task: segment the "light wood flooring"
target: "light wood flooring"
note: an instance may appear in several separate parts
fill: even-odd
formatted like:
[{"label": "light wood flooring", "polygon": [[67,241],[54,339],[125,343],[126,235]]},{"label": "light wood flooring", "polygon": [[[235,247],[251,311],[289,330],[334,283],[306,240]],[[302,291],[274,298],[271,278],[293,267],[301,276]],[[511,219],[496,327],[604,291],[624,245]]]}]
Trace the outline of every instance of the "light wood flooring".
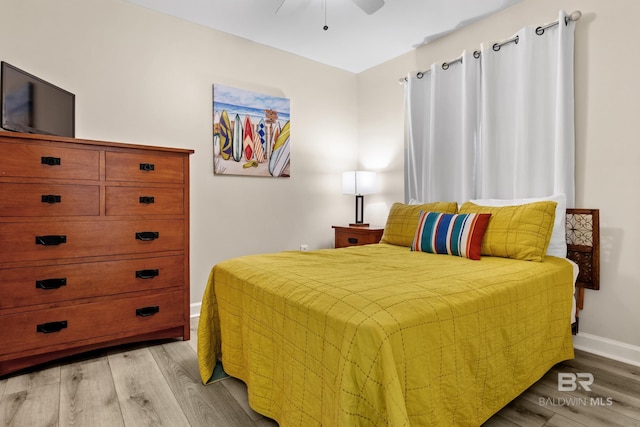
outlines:
[{"label": "light wood flooring", "polygon": [[[0,379],[0,426],[92,426],[166,426],[277,427],[277,423],[258,414],[249,408],[245,384],[238,380],[230,378],[202,387],[199,378],[196,353],[196,317],[192,322],[192,340],[188,342],[174,341],[125,346],[78,356]],[[558,365],[529,389],[486,422],[484,426],[640,426],[640,368],[578,351],[575,359]],[[591,373],[595,377],[590,391],[558,391],[558,372],[565,373]]]}]

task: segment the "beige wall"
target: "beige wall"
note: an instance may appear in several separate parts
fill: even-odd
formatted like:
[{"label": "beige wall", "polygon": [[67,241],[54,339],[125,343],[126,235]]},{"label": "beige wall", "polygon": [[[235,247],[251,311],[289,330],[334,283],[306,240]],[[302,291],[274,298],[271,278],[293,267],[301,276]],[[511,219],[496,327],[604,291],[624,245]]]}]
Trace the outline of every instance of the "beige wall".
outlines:
[{"label": "beige wall", "polygon": [[[640,210],[640,169],[638,165],[640,153],[636,126],[640,109],[640,81],[637,77],[640,61],[634,53],[637,49],[637,18],[640,14],[640,3],[635,0],[618,0],[614,2],[599,0],[525,0],[515,6],[437,41],[358,75],[359,158],[362,165],[383,154],[390,164],[380,177],[385,194],[368,198],[370,203],[386,204],[403,198],[403,114],[403,91],[397,80],[411,70],[426,70],[432,63],[454,59],[464,50],[475,50],[484,42],[493,42],[507,39],[521,27],[546,23],[557,19],[559,9],[567,11],[582,10],[583,16],[576,25],[575,44],[575,70],[577,207],[599,208],[601,217],[601,291],[586,291],[585,309],[581,316],[581,336],[575,342],[597,349],[601,346],[619,352],[618,357],[640,361],[640,308],[640,278],[637,273],[638,259],[635,248],[640,240],[640,223],[635,217]],[[385,213],[379,210],[376,220],[382,220]],[[618,341],[612,346],[607,346],[609,340]],[[636,346],[627,349],[624,343]]]},{"label": "beige wall", "polygon": [[[341,171],[355,168],[357,159],[357,90],[356,75],[129,4],[121,0],[0,0],[0,59],[56,84],[76,94],[77,110],[77,137],[84,138],[196,149],[191,162],[191,302],[200,302],[210,269],[216,262],[238,255],[294,249],[307,243],[312,250],[333,245],[332,225],[352,220],[353,198],[341,194]],[[212,170],[212,83],[218,83],[290,98],[292,119],[291,178],[285,179],[214,176]]]}]

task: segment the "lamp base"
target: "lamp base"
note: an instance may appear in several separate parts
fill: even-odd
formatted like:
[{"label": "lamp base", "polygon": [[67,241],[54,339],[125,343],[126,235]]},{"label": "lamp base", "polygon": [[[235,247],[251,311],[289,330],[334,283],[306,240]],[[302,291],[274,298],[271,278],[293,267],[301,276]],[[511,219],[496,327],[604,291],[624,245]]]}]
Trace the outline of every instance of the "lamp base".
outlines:
[{"label": "lamp base", "polygon": [[368,227],[371,225],[368,223],[350,223],[349,226],[352,227]]}]

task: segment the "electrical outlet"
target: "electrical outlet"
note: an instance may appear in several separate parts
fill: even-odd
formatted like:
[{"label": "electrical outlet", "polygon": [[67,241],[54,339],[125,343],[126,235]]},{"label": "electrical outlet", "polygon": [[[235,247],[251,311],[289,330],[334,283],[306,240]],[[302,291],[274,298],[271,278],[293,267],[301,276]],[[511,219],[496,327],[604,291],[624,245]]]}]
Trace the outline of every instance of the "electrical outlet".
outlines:
[{"label": "electrical outlet", "polygon": [[300,251],[304,251],[305,252],[309,250],[308,245],[304,244],[300,245]]}]

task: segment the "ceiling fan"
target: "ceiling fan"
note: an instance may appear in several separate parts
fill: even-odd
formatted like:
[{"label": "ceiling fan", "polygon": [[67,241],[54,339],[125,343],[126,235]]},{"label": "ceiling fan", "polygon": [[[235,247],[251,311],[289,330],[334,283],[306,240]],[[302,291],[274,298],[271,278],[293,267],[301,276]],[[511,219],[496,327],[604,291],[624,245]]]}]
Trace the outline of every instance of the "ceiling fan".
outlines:
[{"label": "ceiling fan", "polygon": [[[352,0],[355,4],[359,6],[364,12],[370,15],[374,13],[381,8],[385,4],[384,0]],[[282,0],[280,4],[276,9],[275,13],[277,13],[285,2],[287,0]]]}]

